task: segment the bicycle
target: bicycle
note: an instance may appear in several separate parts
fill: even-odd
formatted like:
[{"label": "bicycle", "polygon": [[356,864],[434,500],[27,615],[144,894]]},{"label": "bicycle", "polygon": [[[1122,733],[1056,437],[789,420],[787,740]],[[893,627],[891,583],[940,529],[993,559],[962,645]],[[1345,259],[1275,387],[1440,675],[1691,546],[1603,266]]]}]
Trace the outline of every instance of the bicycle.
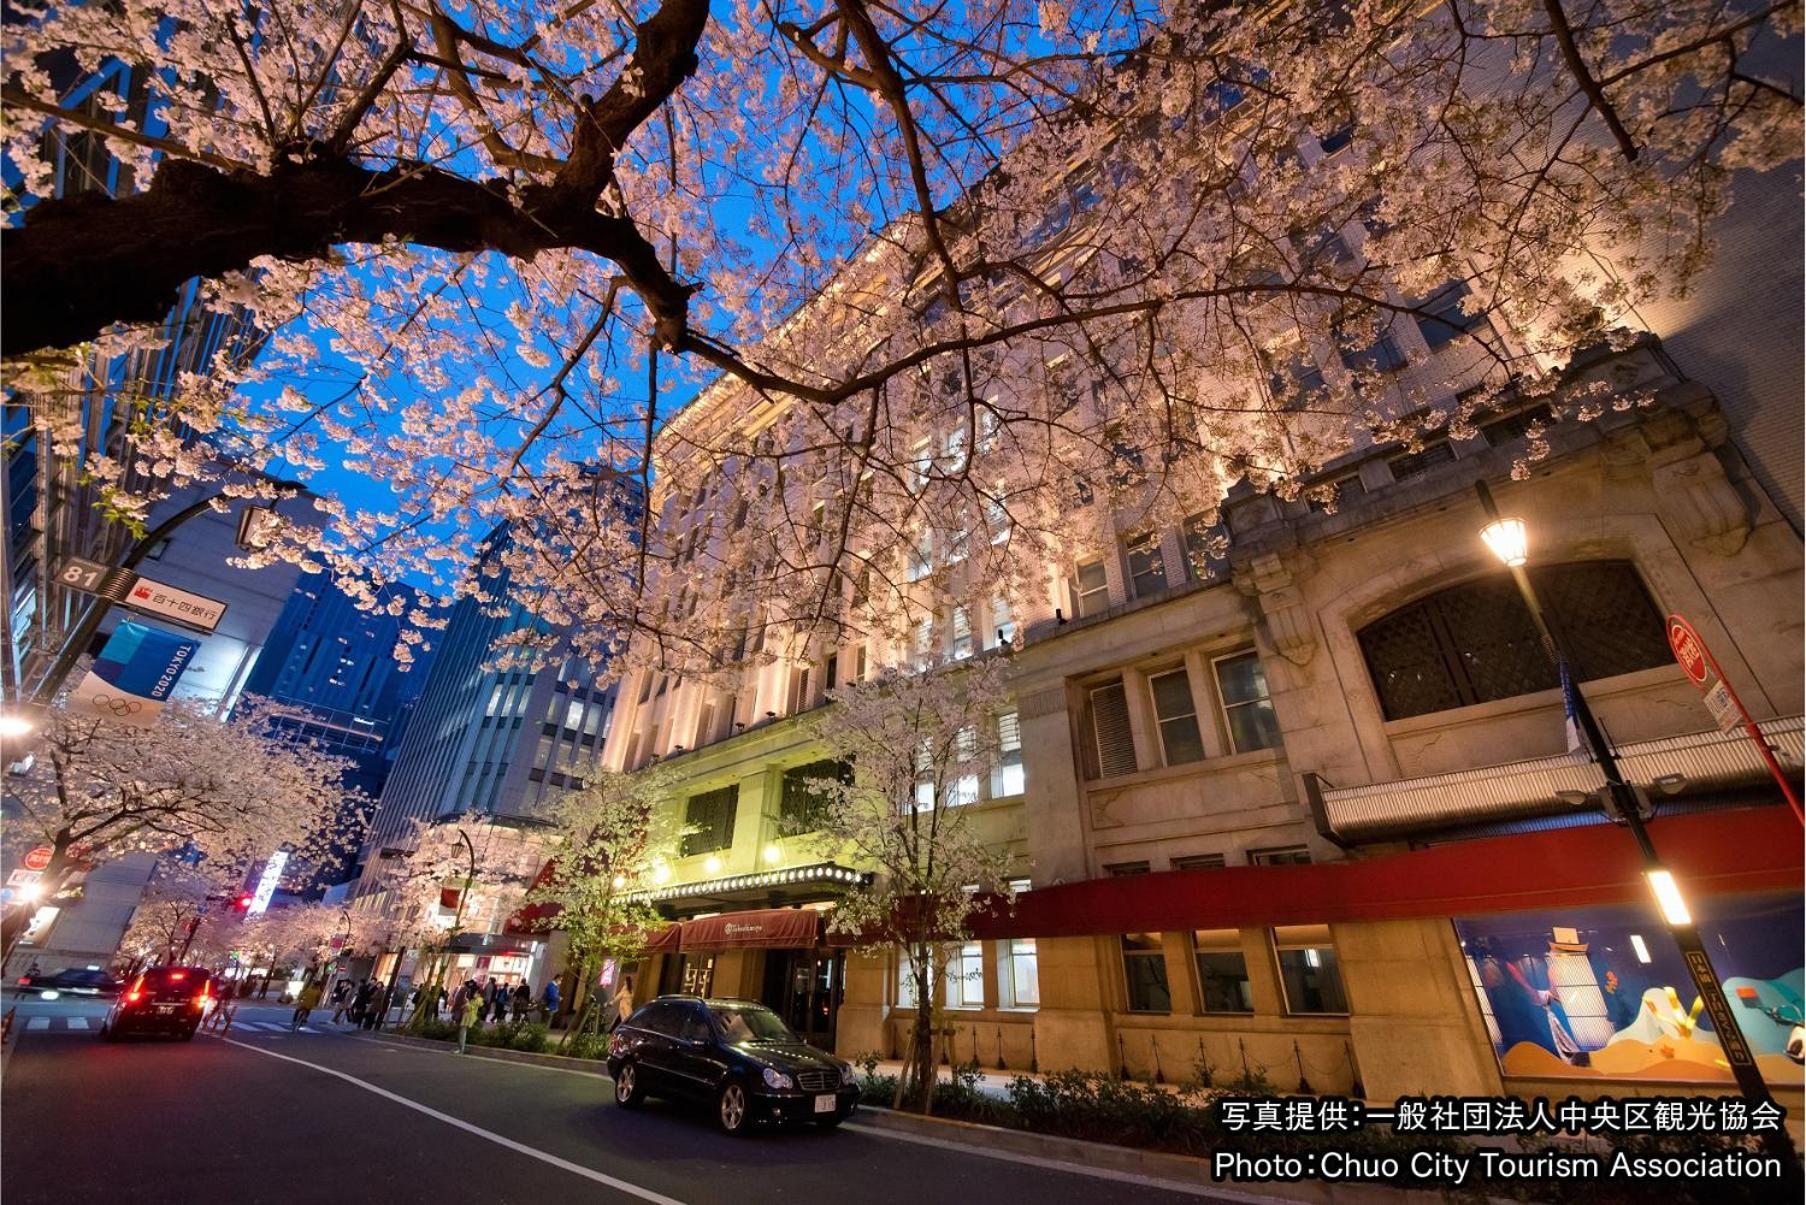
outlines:
[{"label": "bicycle", "polygon": [[291,1019],[291,1032],[297,1032],[308,1020],[312,1010],[311,1006],[301,1005],[296,1008]]}]

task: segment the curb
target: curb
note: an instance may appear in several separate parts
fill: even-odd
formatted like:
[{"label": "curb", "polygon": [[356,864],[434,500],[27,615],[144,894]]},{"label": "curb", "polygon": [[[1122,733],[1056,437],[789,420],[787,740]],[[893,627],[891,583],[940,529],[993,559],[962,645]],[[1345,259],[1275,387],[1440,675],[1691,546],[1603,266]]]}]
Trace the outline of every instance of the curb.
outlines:
[{"label": "curb", "polygon": [[[466,1057],[475,1056],[497,1061],[522,1063],[544,1066],[612,1081],[606,1072],[605,1064],[599,1060],[513,1050],[504,1048],[471,1045],[466,1048]],[[455,1044],[446,1040],[430,1039],[373,1031],[351,1035],[360,1039],[430,1050],[455,1051]]]},{"label": "curb", "polygon": [[[1077,1170],[1100,1170],[1217,1195],[1220,1199],[1254,1202],[1300,1202],[1306,1205],[1443,1205],[1451,1198],[1439,1189],[1404,1189],[1382,1184],[1307,1182],[1245,1182],[1212,1180],[1209,1159],[1048,1135],[945,1118],[923,1117],[862,1103],[850,1124],[955,1147],[995,1152],[1073,1166]],[[608,1080],[609,1076],[600,1061],[471,1045],[466,1054],[498,1061],[532,1064]],[[376,1033],[358,1036],[368,1040],[424,1049],[447,1050],[449,1041]]]},{"label": "curb", "polygon": [[955,1146],[976,1147],[1202,1189],[1230,1200],[1305,1202],[1314,1205],[1443,1205],[1449,1198],[1439,1189],[1404,1189],[1382,1184],[1322,1182],[1246,1182],[1211,1179],[1209,1159],[1016,1130],[945,1118],[925,1117],[862,1104],[856,1117],[860,1124],[901,1134],[937,1139]]}]

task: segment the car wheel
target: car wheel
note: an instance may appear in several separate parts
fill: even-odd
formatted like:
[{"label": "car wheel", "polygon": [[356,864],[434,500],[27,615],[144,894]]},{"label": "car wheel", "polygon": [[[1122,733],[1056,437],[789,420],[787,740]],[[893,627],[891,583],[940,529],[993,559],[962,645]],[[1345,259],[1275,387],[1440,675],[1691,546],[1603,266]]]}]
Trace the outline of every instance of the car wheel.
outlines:
[{"label": "car wheel", "polygon": [[731,1079],[722,1086],[717,1095],[716,1117],[722,1132],[732,1136],[744,1135],[750,1128],[750,1103],[746,1089],[740,1081]]},{"label": "car wheel", "polygon": [[631,1061],[625,1061],[614,1075],[614,1092],[616,1103],[623,1108],[637,1108],[643,1101],[645,1097],[638,1077],[636,1065]]}]

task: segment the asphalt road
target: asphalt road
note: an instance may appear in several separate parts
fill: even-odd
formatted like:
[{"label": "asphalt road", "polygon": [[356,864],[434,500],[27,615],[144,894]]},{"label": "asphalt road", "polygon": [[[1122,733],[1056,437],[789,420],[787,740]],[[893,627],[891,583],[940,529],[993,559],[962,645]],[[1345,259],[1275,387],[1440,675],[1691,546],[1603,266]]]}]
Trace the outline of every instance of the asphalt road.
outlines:
[{"label": "asphalt road", "polygon": [[93,1002],[21,1003],[15,1022],[17,1042],[0,1083],[0,1196],[10,1205],[119,1200],[147,1205],[222,1201],[234,1205],[298,1205],[429,1202],[433,1205],[544,1205],[549,1202],[769,1205],[845,1201],[918,1205],[1008,1199],[1042,1205],[1194,1205],[1201,1197],[1060,1166],[1030,1164],[913,1142],[850,1122],[834,1133],[790,1129],[734,1140],[715,1131],[707,1113],[654,1101],[635,1113],[614,1107],[608,1081],[596,1076],[391,1045],[333,1031],[287,1032],[287,1009],[244,1007],[229,1039],[102,1041],[96,1036],[103,1007]]}]

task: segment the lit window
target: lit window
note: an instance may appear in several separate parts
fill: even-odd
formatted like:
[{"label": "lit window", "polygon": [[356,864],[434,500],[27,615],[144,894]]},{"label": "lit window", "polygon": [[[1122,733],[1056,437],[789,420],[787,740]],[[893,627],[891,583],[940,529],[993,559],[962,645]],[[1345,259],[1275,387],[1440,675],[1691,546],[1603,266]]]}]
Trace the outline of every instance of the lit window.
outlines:
[{"label": "lit window", "polygon": [[1201,760],[1204,754],[1188,672],[1181,667],[1171,671],[1150,676],[1149,682],[1166,765],[1177,765]]},{"label": "lit window", "polygon": [[981,942],[966,942],[949,958],[947,992],[947,1005],[951,1008],[975,1009],[984,1007],[983,964],[983,950]]},{"label": "lit window", "polygon": [[[979,779],[975,773],[959,774],[949,789],[948,800],[949,806],[962,806],[976,802],[979,796]],[[956,755],[961,768],[970,766],[978,754],[978,739],[976,730],[966,726],[957,732],[955,742]]]},{"label": "lit window", "polygon": [[1126,553],[1131,583],[1131,593],[1136,598],[1148,598],[1163,592],[1167,587],[1163,558],[1158,533],[1148,532],[1129,538],[1126,542]]},{"label": "lit window", "polygon": [[1278,958],[1287,1011],[1294,1014],[1345,1013],[1349,1011],[1340,976],[1338,959],[1327,925],[1281,927],[1273,929],[1273,937]]},{"label": "lit window", "polygon": [[1007,1007],[1030,1008],[1039,1006],[1038,957],[1035,938],[1014,938],[1003,943],[1005,973],[1000,977],[1007,994]]},{"label": "lit window", "polygon": [[925,533],[910,547],[906,579],[911,582],[919,581],[929,575],[932,569],[932,539]]},{"label": "lit window", "polygon": [[1018,712],[1002,713],[998,718],[998,763],[993,774],[992,795],[995,799],[1023,794],[1025,790],[1025,778]]},{"label": "lit window", "polygon": [[1000,596],[992,601],[990,608],[991,641],[986,647],[998,647],[1004,642],[1014,640],[1016,629],[1011,608],[1007,599]]},{"label": "lit window", "polygon": [[1076,615],[1081,618],[1096,614],[1108,608],[1109,600],[1107,576],[1104,563],[1101,558],[1077,564],[1072,586],[1072,591]]},{"label": "lit window", "polygon": [[1279,744],[1279,730],[1262,668],[1257,653],[1250,652],[1216,660],[1214,665],[1224,717],[1236,753],[1272,748]]},{"label": "lit window", "polygon": [[954,606],[952,614],[952,655],[956,660],[970,657],[973,652],[973,636],[968,612],[964,607]]}]

